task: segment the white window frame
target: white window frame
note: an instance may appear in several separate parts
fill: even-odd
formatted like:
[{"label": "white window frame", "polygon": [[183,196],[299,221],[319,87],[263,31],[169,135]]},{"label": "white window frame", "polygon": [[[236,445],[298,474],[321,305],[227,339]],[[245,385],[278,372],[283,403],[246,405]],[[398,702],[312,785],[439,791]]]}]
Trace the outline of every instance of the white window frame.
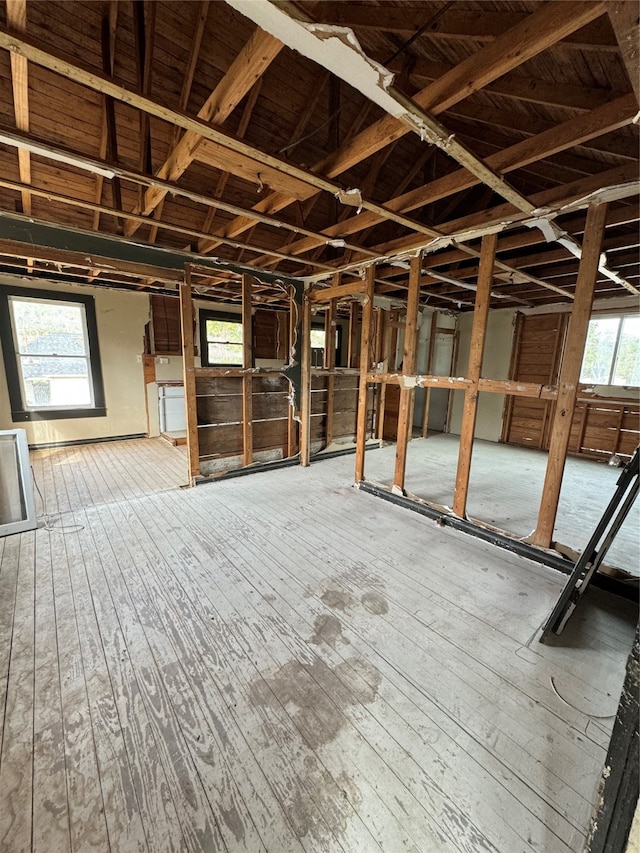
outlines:
[{"label": "white window frame", "polygon": [[[594,321],[606,319],[618,321],[618,326],[610,363],[609,370],[608,381],[596,384],[622,388],[629,387],[637,387],[614,382],[624,323],[627,319],[639,319],[640,314],[598,314],[591,317],[589,321],[589,325]],[[581,365],[581,372],[580,381],[583,385],[587,383],[593,384],[592,380],[586,380],[582,379],[582,372],[583,368]],[[583,363],[586,353],[586,340],[585,342],[585,353],[583,356]]]}]

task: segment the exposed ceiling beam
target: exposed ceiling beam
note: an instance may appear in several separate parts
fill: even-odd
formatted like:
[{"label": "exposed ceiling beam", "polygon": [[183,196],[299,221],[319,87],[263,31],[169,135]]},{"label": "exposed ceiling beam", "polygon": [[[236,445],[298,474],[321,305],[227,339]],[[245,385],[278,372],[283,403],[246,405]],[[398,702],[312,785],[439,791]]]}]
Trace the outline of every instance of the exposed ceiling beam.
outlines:
[{"label": "exposed ceiling beam", "polygon": [[[586,3],[578,2],[551,2],[545,4],[519,24],[508,30],[491,44],[486,45],[443,76],[412,97],[417,106],[435,116],[445,111],[461,100],[534,57],[576,30],[603,14],[606,6],[601,2]],[[351,143],[328,157],[323,164],[323,172],[332,178],[374,153],[380,148],[408,132],[408,128],[393,117],[389,116],[380,120],[357,136]]]},{"label": "exposed ceiling beam", "polygon": [[16,214],[0,211],[0,255],[28,258],[37,246],[37,256],[46,261],[58,262],[87,269],[98,268],[109,271],[119,271],[157,280],[183,281],[185,264],[190,264],[200,274],[224,273],[236,275],[249,274],[263,282],[291,282],[297,285],[303,283],[298,279],[279,273],[275,274],[250,266],[147,244],[134,243],[120,236],[106,235],[67,226],[63,226]]},{"label": "exposed ceiling beam", "polygon": [[[632,122],[635,115],[635,106],[632,95],[628,95],[613,103],[598,107],[590,113],[571,119],[537,136],[521,141],[510,147],[489,156],[486,161],[487,165],[498,173],[512,171],[576,145],[580,142],[595,137]],[[477,184],[478,180],[465,169],[460,169],[387,201],[385,207],[406,213],[464,190]],[[322,233],[327,237],[345,237],[383,221],[368,212],[359,214],[325,229]],[[304,238],[281,247],[282,251],[297,254],[314,248],[313,238]]]},{"label": "exposed ceiling beam", "polygon": [[[501,236],[498,242],[497,253],[510,252],[546,243],[544,236],[538,229],[525,229]],[[630,224],[635,225],[640,219],[640,207],[637,203],[620,207],[610,207],[607,213],[606,228],[614,228]],[[430,267],[448,266],[466,260],[470,257],[469,246],[449,249],[429,255]],[[552,248],[546,251],[510,259],[508,263],[517,268],[521,266],[535,265],[537,257],[551,261],[569,260],[563,249]],[[634,227],[633,233],[625,234],[605,240],[605,250],[614,249],[621,246],[633,246],[638,242],[637,229]],[[563,222],[563,229],[574,235],[582,233],[584,226],[584,216]],[[380,266],[376,272],[377,279],[393,278],[399,275],[398,268],[390,264],[388,267]]]},{"label": "exposed ceiling beam", "polygon": [[[459,11],[456,4],[433,21],[427,21],[428,15],[424,7],[418,6],[410,7],[404,4],[399,6],[377,5],[373,13],[370,7],[350,2],[322,3],[314,16],[316,20],[351,28],[401,34],[407,36],[421,31],[425,38],[450,39],[480,43],[490,42],[526,19],[526,13],[514,12],[508,10],[500,11],[483,10],[481,14],[476,11]],[[581,49],[616,50],[616,43],[609,28],[598,25],[588,25],[571,34],[559,45],[566,48]]]},{"label": "exposed ceiling beam", "polygon": [[[625,165],[535,194],[531,199],[537,206],[540,216],[529,221],[544,221],[575,210],[584,209],[591,203],[597,200],[599,194],[606,199],[613,200],[613,195],[607,195],[608,188],[614,188],[619,191],[616,198],[620,199],[637,196],[640,188],[636,165]],[[462,217],[441,225],[442,230],[446,230],[449,236],[441,241],[434,241],[427,247],[421,242],[404,237],[370,248],[377,249],[379,253],[417,250],[421,247],[434,251],[445,246],[452,239],[477,239],[490,229],[504,230],[505,226],[521,226],[528,218],[509,205],[502,205]]]},{"label": "exposed ceiling beam", "polygon": [[[283,47],[282,43],[257,28],[234,60],[220,82],[207,99],[198,113],[198,118],[212,125],[221,125],[262,75]],[[193,161],[203,141],[203,136],[196,131],[188,129],[171,151],[157,173],[160,178],[174,181],[178,179]],[[138,211],[149,216],[165,195],[158,190],[148,190]],[[124,231],[127,236],[134,234],[139,225],[130,222]]]},{"label": "exposed ceiling beam", "polygon": [[[604,4],[599,0],[593,3],[565,2],[547,3],[521,23],[507,32],[493,43],[486,46],[414,96],[413,101],[422,109],[437,115],[464,98],[517,67],[567,35],[599,17],[604,11]],[[408,132],[409,128],[391,116],[379,120],[342,145],[339,149],[312,166],[314,172],[335,177]],[[288,206],[295,200],[282,194],[272,193],[253,207],[258,211],[274,213]],[[219,232],[227,236],[237,236],[250,226],[251,222],[240,218],[228,224]]]},{"label": "exposed ceiling beam", "polygon": [[[556,123],[526,114],[517,114],[507,109],[498,109],[483,105],[472,104],[467,101],[454,106],[447,114],[448,124],[454,124],[449,119],[454,117],[469,125],[469,121],[490,126],[489,132],[496,129],[500,131],[515,132],[529,136],[535,136],[555,129]],[[638,161],[638,148],[637,139],[632,136],[621,139],[617,137],[613,139],[599,140],[592,135],[574,144],[582,150],[582,156],[586,152],[610,155],[634,161]],[[617,99],[611,97],[603,107],[613,103],[633,103],[634,93],[629,93]],[[508,145],[513,144],[513,132],[508,137]],[[484,132],[480,131],[480,136],[484,139]],[[625,124],[632,124],[632,118]]]},{"label": "exposed ceiling beam", "polygon": [[[506,231],[511,228],[524,226],[537,227],[538,223],[552,220],[561,215],[586,208],[600,198],[610,201],[637,196],[640,190],[636,165],[626,165],[536,194],[531,199],[539,211],[539,217],[531,218],[518,211],[511,205],[505,204],[460,218],[441,225],[441,230],[447,231],[447,236],[427,242],[410,237],[402,237],[369,248],[377,253],[376,263],[404,257],[418,251],[435,252],[453,243],[466,242],[477,239],[486,233]],[[373,259],[360,258],[356,258],[348,263],[334,263],[334,270],[344,272],[361,269],[363,264],[372,263]],[[323,276],[312,276],[310,280],[316,280]]]},{"label": "exposed ceiling beam", "polygon": [[[246,101],[236,135],[240,139],[244,138],[254,108],[259,96],[262,85],[262,79],[260,79],[254,85],[250,91]],[[218,199],[222,198],[223,194],[231,173],[224,169],[219,175],[214,197]],[[213,205],[208,210],[201,230],[206,234],[210,234],[213,223],[218,207]],[[207,244],[211,240],[206,237],[198,240],[198,252],[205,252]]]},{"label": "exposed ceiling beam", "polygon": [[[622,96],[625,92],[593,87],[565,84],[561,86],[536,78],[507,74],[484,86],[482,91],[527,102],[566,109],[590,110],[597,106]],[[412,57],[408,75],[411,82],[419,88],[424,87],[428,81],[434,81],[452,71],[452,66],[418,57]],[[398,62],[392,62],[388,67],[393,71],[400,70]],[[380,61],[379,57],[373,56]]]},{"label": "exposed ceiling beam", "polygon": [[[442,148],[476,178],[524,213],[531,214],[535,208],[526,198],[507,183],[504,178],[476,156],[443,127],[433,115],[422,109],[421,92],[411,100],[392,87],[384,69],[374,66],[362,52],[358,44],[352,44],[343,31],[330,32],[324,27],[321,33],[315,32],[308,19],[293,4],[280,2],[277,6],[268,1],[257,4],[247,0],[226,0],[229,4],[286,44],[329,70],[359,90],[385,110],[396,127],[397,136],[392,134],[390,142],[404,134],[397,132],[397,126],[418,131],[422,137]],[[564,234],[562,243],[575,254],[581,253],[581,246]],[[629,286],[603,262],[601,270],[618,283]],[[374,150],[381,150],[379,139]],[[504,74],[505,57],[500,66]],[[555,38],[561,25],[557,22]],[[564,3],[565,13],[570,4]],[[446,85],[439,93],[448,91]],[[479,69],[480,74],[487,72]]]},{"label": "exposed ceiling beam", "polygon": [[[437,281],[450,284],[464,290],[477,291],[477,284],[464,281],[459,278],[447,275],[427,267],[423,267],[421,273],[426,276],[432,281]],[[532,307],[532,303],[528,302],[510,294],[505,293],[495,290],[491,290],[490,294],[491,298],[499,300],[506,300],[528,307]],[[566,291],[563,291],[559,288],[553,288],[557,291],[567,295]]]},{"label": "exposed ceiling beam", "polygon": [[292,16],[298,7],[287,6],[286,10],[269,2],[255,3],[250,0],[227,0],[228,3],[292,48],[326,68],[361,92],[409,130],[417,131],[423,138],[441,148],[480,180],[504,198],[529,213],[532,208],[525,198],[461,143],[431,115],[424,111],[411,100],[388,84],[381,69],[373,67],[369,59],[355,46],[345,41],[344,33],[315,33],[309,24]]},{"label": "exposed ceiling beam", "polygon": [[[518,269],[507,263],[497,258],[494,261],[494,275],[498,278],[500,278],[514,284],[532,283],[542,288],[556,292],[570,299],[574,298],[573,294],[523,270]],[[481,254],[480,250],[465,246],[464,250],[467,255],[472,255],[480,260]]]},{"label": "exposed ceiling beam", "polygon": [[[223,210],[234,215],[250,217],[255,222],[282,230],[292,231],[323,240],[325,245],[330,242],[330,238],[323,238],[320,234],[304,227],[265,214],[261,214],[190,190],[172,183],[158,179],[124,167],[116,166],[108,161],[95,159],[71,150],[45,142],[30,134],[22,134],[6,131],[0,131],[0,143],[22,148],[54,162],[61,162],[93,174],[109,178],[116,175],[125,180],[144,187],[159,187],[169,196],[188,199],[194,203]],[[368,254],[365,247],[346,243],[346,248]]]},{"label": "exposed ceiling beam", "polygon": [[[28,62],[25,57],[11,54],[11,68],[13,100],[16,126],[21,131],[29,132],[30,127],[29,104]],[[27,5],[26,0],[6,0],[6,18],[8,26],[19,33],[25,33],[27,28]],[[20,181],[27,185],[31,183],[31,168],[30,155],[28,151],[18,150],[18,160]],[[31,215],[31,197],[28,190],[24,190],[21,194],[23,212],[27,215]]]},{"label": "exposed ceiling beam", "polygon": [[[32,185],[31,195],[78,209],[104,214],[119,219],[141,223],[147,221],[141,215],[128,211],[122,211],[116,208],[100,205],[54,192],[49,189],[39,189]],[[299,258],[274,250],[266,249],[258,245],[240,242],[225,238],[225,245],[257,254],[264,253],[275,259],[297,262]],[[190,237],[194,240],[201,240],[206,237],[205,232],[165,221],[159,222],[157,227],[168,232]],[[19,182],[4,179],[0,177],[0,186],[11,190],[22,191],[25,185]],[[309,265],[318,269],[331,270],[330,265],[309,261]]]},{"label": "exposed ceiling beam", "polygon": [[617,1],[607,3],[607,10],[614,32],[628,75],[636,96],[637,103],[640,104],[640,5],[632,0]]},{"label": "exposed ceiling beam", "polygon": [[[115,99],[193,132],[194,137],[203,137],[240,156],[263,163],[265,167],[307,183],[319,190],[338,196],[346,204],[354,204],[351,195],[345,192],[342,187],[311,171],[305,170],[267,153],[200,119],[170,108],[156,100],[114,83],[104,75],[71,62],[57,54],[53,54],[42,48],[33,41],[20,38],[0,27],[0,47],[23,56],[41,66],[47,68],[95,91],[106,93]],[[385,210],[383,206],[362,198],[356,194],[355,205],[377,213],[413,231],[433,236],[440,236],[437,231],[411,219]]]}]

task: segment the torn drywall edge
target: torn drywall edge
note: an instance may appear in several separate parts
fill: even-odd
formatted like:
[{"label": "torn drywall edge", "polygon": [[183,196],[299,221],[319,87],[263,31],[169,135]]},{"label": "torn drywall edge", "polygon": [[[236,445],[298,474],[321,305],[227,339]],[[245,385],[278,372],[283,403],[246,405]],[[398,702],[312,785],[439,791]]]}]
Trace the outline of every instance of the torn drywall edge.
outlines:
[{"label": "torn drywall edge", "polygon": [[227,0],[228,4],[285,44],[340,77],[348,70],[348,83],[383,109],[398,118],[405,112],[405,107],[397,102],[389,92],[394,76],[389,70],[366,56],[352,30],[346,27],[318,24],[297,20],[271,2],[256,2],[252,0]]},{"label": "torn drywall edge", "polygon": [[632,195],[637,195],[640,191],[640,181],[631,181],[602,188],[562,206],[558,209],[558,213],[565,213],[573,211],[575,209],[580,209],[591,204],[608,203],[626,198]]},{"label": "torn drywall edge", "polygon": [[[545,210],[545,215],[538,215],[533,219],[529,220],[524,223],[529,229],[537,228],[543,235],[547,243],[555,242],[560,234],[566,232],[560,232],[560,230],[549,218],[545,218],[548,211]],[[541,211],[535,210],[536,215],[543,212]]]}]

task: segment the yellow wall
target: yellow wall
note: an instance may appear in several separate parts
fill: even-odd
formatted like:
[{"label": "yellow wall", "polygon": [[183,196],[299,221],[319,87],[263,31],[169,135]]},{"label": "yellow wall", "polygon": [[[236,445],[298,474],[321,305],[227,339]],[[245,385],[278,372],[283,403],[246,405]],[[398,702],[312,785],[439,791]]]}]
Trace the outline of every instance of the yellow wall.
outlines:
[{"label": "yellow wall", "polygon": [[3,361],[0,370],[0,429],[26,428],[29,444],[72,441],[143,433],[147,431],[142,365],[138,360],[143,350],[144,327],[149,318],[149,302],[147,294],[130,293],[113,290],[48,283],[40,285],[28,282],[28,288],[92,295],[95,300],[96,317],[107,413],[106,417],[57,419],[46,421],[12,423],[11,413]]}]

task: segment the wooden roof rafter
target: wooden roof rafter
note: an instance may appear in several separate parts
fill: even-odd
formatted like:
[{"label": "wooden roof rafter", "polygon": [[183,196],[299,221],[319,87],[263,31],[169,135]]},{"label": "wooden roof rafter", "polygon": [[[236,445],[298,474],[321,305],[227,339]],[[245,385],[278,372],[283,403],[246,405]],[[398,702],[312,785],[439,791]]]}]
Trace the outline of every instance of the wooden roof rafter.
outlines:
[{"label": "wooden roof rafter", "polygon": [[[507,31],[522,23],[527,17],[527,12],[515,12],[507,9],[499,11],[490,9],[479,14],[475,11],[461,10],[454,3],[434,20],[427,20],[428,13],[423,6],[392,6],[377,4],[374,15],[369,8],[353,3],[343,3],[327,2],[316,8],[314,19],[319,22],[330,20],[333,24],[350,28],[354,30],[371,30],[408,36],[420,32],[425,38],[438,39],[449,39],[476,44],[490,43]],[[572,50],[592,50],[615,52],[616,41],[609,28],[587,23],[577,31],[569,34],[554,46]]]},{"label": "wooden roof rafter", "polygon": [[[310,20],[289,3],[255,5],[243,0],[226,0],[229,4],[272,33],[349,82],[354,73],[360,74],[360,85],[367,86],[366,95],[387,110],[389,116],[377,122],[377,137],[365,130],[363,137],[375,146],[369,153],[381,150],[385,134],[380,135],[380,128],[385,127],[387,144],[394,141],[410,128],[417,129],[461,164],[464,169],[526,214],[532,214],[534,206],[503,179],[492,167],[475,156],[440,124],[433,112],[439,98],[445,97],[451,83],[436,82],[431,93],[419,92],[412,100],[370,74],[366,84],[369,59],[348,45],[343,45],[343,36],[334,31],[334,56],[326,48],[328,33],[317,34],[306,26]],[[551,18],[543,6],[544,17],[534,12],[537,26],[533,31],[529,19],[524,27],[520,24],[508,31],[510,38],[508,45],[498,37],[493,44],[469,58],[460,65],[468,73],[473,67],[480,78],[505,71],[523,53],[533,55],[555,39],[574,31],[576,22],[584,21],[578,8],[564,5],[564,22],[559,21],[557,5]],[[601,268],[604,273],[629,290],[633,287],[603,263]],[[562,240],[568,250],[580,256],[580,245],[565,235]],[[339,162],[344,167],[344,151],[341,158],[337,154],[327,174],[334,175]],[[590,20],[600,16],[605,8],[592,3]],[[505,52],[499,64],[495,53],[496,45]],[[515,52],[513,46],[514,29],[521,39]],[[486,65],[479,69],[477,63],[478,54],[484,54],[483,59]],[[359,140],[365,149],[367,145],[359,134],[352,142]],[[555,24],[554,36],[548,29],[552,20]],[[534,31],[540,41],[532,45]],[[348,66],[349,53],[352,60],[353,70]],[[527,37],[526,47],[522,42],[523,34]],[[426,111],[425,103],[431,106],[430,112]],[[460,72],[454,69],[454,79]]]},{"label": "wooden roof rafter", "polygon": [[[174,183],[146,175],[131,169],[114,165],[106,160],[100,160],[44,142],[29,134],[20,134],[0,130],[0,142],[28,150],[42,157],[71,164],[92,174],[110,177],[113,173],[123,180],[147,188],[159,188],[167,195],[188,199],[197,204],[252,218],[254,222],[280,230],[285,230],[315,238],[323,245],[331,243],[331,238],[292,223],[231,204],[222,200],[191,191]],[[149,220],[141,215],[87,202],[44,189],[36,191],[42,198],[52,198],[57,195],[62,203],[106,213],[112,216],[135,220],[143,224]],[[0,185],[20,191],[22,186],[17,182],[0,179]],[[239,247],[247,244],[225,238],[217,241],[217,245],[227,244]],[[363,246],[344,243],[351,250],[373,255]],[[169,231],[177,229],[169,221],[156,225]],[[269,251],[256,244],[255,252]],[[206,243],[207,236],[203,235],[201,239]],[[291,256],[295,262],[299,258]]]},{"label": "wooden roof rafter", "polygon": [[[29,97],[28,62],[26,58],[18,55],[11,55],[11,70],[14,112],[16,127],[22,131],[29,132],[30,127],[29,112]],[[7,25],[17,32],[25,33],[27,29],[27,0],[6,0],[6,7]],[[28,151],[18,150],[18,158],[20,181],[27,186],[31,183],[31,164],[30,155]],[[31,215],[31,196],[27,189],[21,191],[22,206],[23,212],[27,215]]]},{"label": "wooden roof rafter", "polygon": [[[508,26],[531,28],[534,19],[550,32],[549,17],[570,12],[575,4],[514,0],[501,22],[479,39],[454,40],[417,31],[411,39],[362,28],[362,42],[368,55],[404,56],[403,86],[417,68],[425,73],[419,84],[452,100],[430,127],[429,110],[419,107],[414,116],[444,144],[452,131],[475,175],[454,166],[452,158],[408,132],[390,141],[380,137],[369,163],[360,159],[347,167],[340,181],[327,175],[331,163],[388,126],[385,118],[354,131],[359,116],[381,112],[351,86],[341,86],[341,134],[329,122],[337,105],[315,85],[331,76],[286,48],[260,77],[261,93],[252,88],[227,123],[233,133],[198,122],[195,112],[224,78],[253,31],[253,25],[225,4],[210,4],[199,59],[188,54],[198,35],[200,1],[183,16],[173,0],[158,7],[153,91],[145,97],[136,70],[134,15],[123,5],[117,23],[116,86],[108,95],[119,101],[117,135],[121,164],[138,164],[140,111],[153,115],[154,153],[162,152],[161,164],[187,130],[202,139],[193,162],[178,182],[161,181],[130,168],[130,183],[108,157],[99,157],[101,101],[112,66],[101,73],[100,19],[107,5],[78,0],[71,15],[62,0],[29,6],[29,36],[14,32],[12,38],[47,51],[54,59],[40,66],[28,55],[31,133],[13,131],[14,143],[33,157],[37,216],[83,229],[90,228],[94,177],[123,180],[124,211],[135,211],[138,188],[160,190],[164,198],[149,217],[118,218],[108,196],[96,221],[100,233],[113,233],[115,222],[147,226],[136,240],[190,253],[205,249],[225,260],[244,252],[253,266],[317,278],[345,268],[358,273],[374,258],[405,257],[412,246],[427,247],[427,265],[442,275],[473,283],[475,238],[488,228],[505,232],[499,243],[523,234],[522,222],[550,203],[549,222],[580,220],[555,207],[566,187],[599,190],[610,180],[630,184],[638,161],[632,145],[637,104],[629,95],[623,58],[606,11],[591,29],[601,29],[613,43],[601,51],[595,46],[584,55],[549,44],[524,66],[517,62],[503,73],[482,63],[469,89],[461,73],[459,94],[446,87],[464,67],[468,72],[480,54],[489,64],[499,61],[494,51]],[[564,241],[553,251],[560,278],[549,264],[520,262],[532,254],[524,246],[498,256],[504,268],[495,267],[495,289],[541,305],[565,296],[540,283],[566,287],[576,263],[578,226],[550,232]],[[632,247],[625,247],[625,226],[610,231],[612,250],[611,286],[597,285],[602,292],[613,293],[638,280]],[[12,153],[0,145],[7,183],[0,187],[0,208],[12,210],[27,187],[12,172]],[[427,0],[419,6],[423,16],[438,24],[443,13],[475,11],[474,0]],[[359,189],[366,203],[359,214],[327,196],[348,187]],[[336,22],[327,11],[337,4],[296,1],[296,7],[326,22],[326,32]],[[437,170],[426,169],[403,190],[396,189],[418,161],[423,150],[436,160]],[[501,206],[481,179],[503,190],[506,178],[516,192]],[[373,17],[385,0],[360,0],[357,6]],[[619,127],[607,93],[626,106]],[[194,72],[193,91],[185,103],[184,73]],[[280,191],[255,192],[268,174]],[[65,105],[79,120],[69,125],[59,120]],[[524,162],[506,163],[498,158],[515,149]],[[310,133],[293,133],[301,117],[309,119]],[[77,15],[79,39],[64,45]],[[43,140],[53,141],[61,156],[44,153]],[[418,4],[393,4],[410,18]],[[465,243],[459,248],[445,248],[452,234]],[[77,69],[94,75],[92,84],[75,76]],[[65,149],[86,158],[83,164],[65,157]],[[69,49],[77,59],[55,66]],[[487,11],[500,13],[499,2],[487,0]],[[428,288],[445,300],[446,285]],[[543,232],[528,229],[535,246]],[[461,174],[472,181],[468,187],[457,185]],[[465,262],[439,263],[458,254]],[[613,202],[612,211],[621,211],[626,202]],[[384,261],[375,278],[385,280]],[[570,81],[567,98],[560,81]],[[289,155],[289,140],[300,145]],[[597,88],[577,88],[579,80]],[[387,279],[393,288],[398,273]]]},{"label": "wooden roof rafter", "polygon": [[[198,113],[198,118],[212,125],[221,125],[266,70],[271,62],[282,49],[282,43],[260,30],[256,30]],[[157,174],[162,179],[177,180],[194,160],[197,152],[203,141],[203,137],[196,130],[188,129],[170,152]],[[152,189],[146,192],[143,201],[136,212],[141,212],[147,216],[155,209],[164,196],[161,191]],[[126,236],[132,236],[139,226],[132,223],[125,230]]]},{"label": "wooden roof rafter", "polygon": [[[590,4],[572,3],[548,3],[516,26],[454,68],[447,74],[415,95],[412,101],[420,108],[436,116],[469,94],[520,65],[570,33],[603,14],[605,5],[599,1]],[[390,115],[375,122],[313,166],[313,171],[333,178],[370,156],[380,149],[409,132],[409,128]],[[255,207],[261,210],[279,211],[295,200],[281,193],[272,193]],[[241,217],[225,227],[224,234],[237,236],[250,225]],[[252,3],[247,3],[244,8],[251,18]],[[233,1],[234,6],[242,5]]]}]

